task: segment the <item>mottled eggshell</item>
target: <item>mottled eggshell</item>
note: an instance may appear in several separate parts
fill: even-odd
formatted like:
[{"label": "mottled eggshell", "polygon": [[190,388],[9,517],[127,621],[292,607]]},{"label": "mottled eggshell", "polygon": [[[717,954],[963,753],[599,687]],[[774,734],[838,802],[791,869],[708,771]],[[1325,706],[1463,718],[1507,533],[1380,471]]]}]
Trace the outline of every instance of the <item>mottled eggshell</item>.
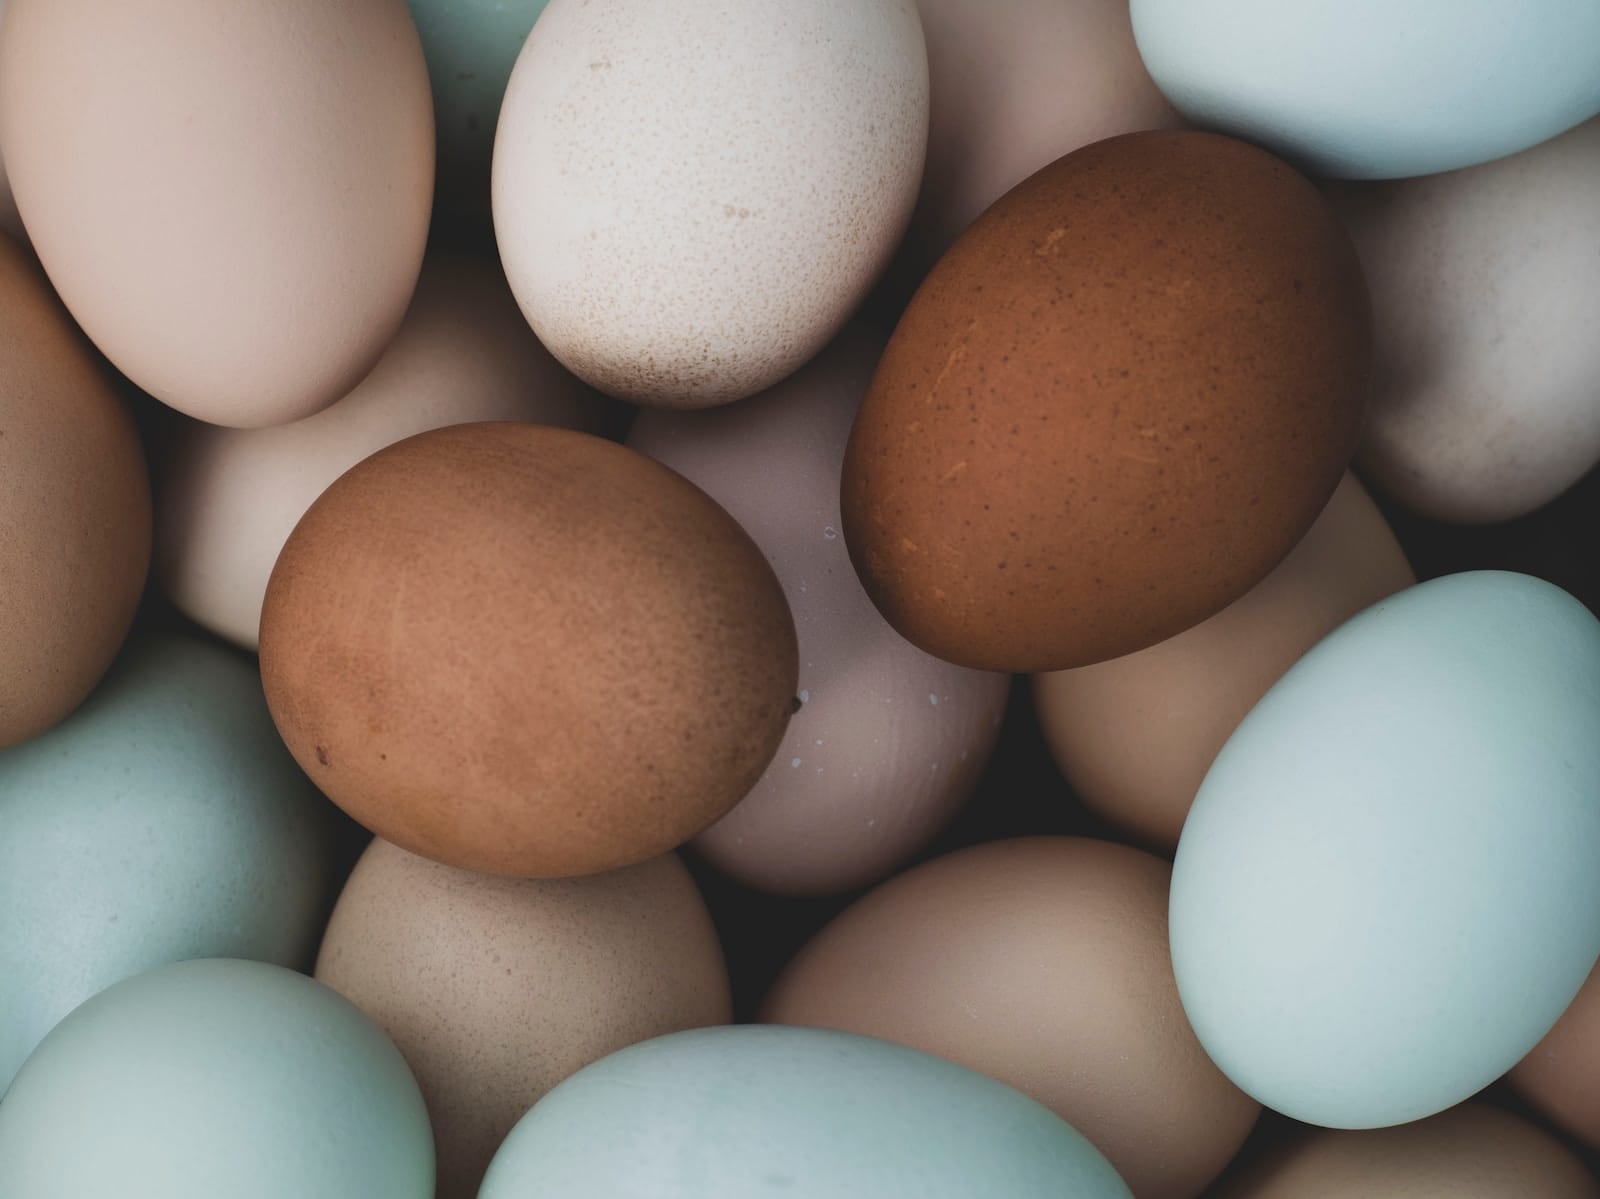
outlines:
[{"label": "mottled eggshell", "polygon": [[1600,967],[1592,971],[1578,994],[1543,1040],[1508,1074],[1511,1085],[1536,1106],[1542,1114],[1593,1149],[1600,1149]]},{"label": "mottled eggshell", "polygon": [[1206,1057],[1183,1015],[1170,963],[1165,927],[1170,866],[1134,848],[1080,838],[1037,837],[989,843],[932,860],[884,884],[844,912],[802,949],[768,994],[761,1018],[770,1023],[824,1027],[884,1038],[952,1060],[1020,1089],[1061,1116],[1105,1154],[1138,1199],[1195,1199],[1236,1154],[1255,1122],[1261,1107],[1231,1084]]},{"label": "mottled eggshell", "polygon": [[1243,1089],[1296,1120],[1333,1127],[1366,1129],[1420,1119],[1464,1100],[1517,1064],[1554,1025],[1600,954],[1600,623],[1571,596],[1541,579],[1500,572],[1473,572],[1431,580],[1371,606],[1322,640],[1267,693],[1229,739],[1204,781],[1182,833],[1172,881],[1170,935],[1175,974],[1186,1012],[1211,1057]]},{"label": "mottled eggshell", "polygon": [[9,0],[0,55],[0,131],[15,197],[40,260],[75,318],[112,362],[150,395],[197,419],[233,426],[273,425],[308,415],[348,392],[373,364],[402,319],[420,268],[433,188],[433,128],[426,67],[404,0],[274,0],[266,5],[248,0]]},{"label": "mottled eggshell", "polygon": [[274,567],[263,610],[260,650],[266,697],[288,748],[327,795],[368,828],[405,849],[465,869],[519,876],[577,875],[636,863],[678,846],[728,812],[759,778],[780,742],[794,704],[798,663],[793,623],[779,583],[749,536],[701,490],[641,454],[588,434],[529,424],[477,423],[421,433],[369,457],[326,490],[298,524]]},{"label": "mottled eggshell", "polygon": [[1209,767],[1233,730],[1276,680],[1324,635],[1365,607],[1417,582],[1403,553],[1379,510],[1354,477],[1347,474],[1323,513],[1294,550],[1266,579],[1214,617],[1151,648],[1100,664],[1037,676],[1034,691],[1041,729],[1059,765],[1082,803],[1113,825],[1169,855],[1176,847],[1187,812]]},{"label": "mottled eggshell", "polygon": [[132,416],[110,377],[51,292],[39,269],[16,243],[0,235],[0,527],[0,747],[16,744],[54,725],[80,703],[106,671],[128,631],[141,595],[150,559],[151,503],[144,455]]},{"label": "mottled eggshell", "polygon": [[1554,499],[1600,460],[1600,268],[1600,118],[1537,147],[1494,163],[1430,177],[1396,182],[1329,184],[1325,191],[1351,231],[1372,288],[1376,335],[1376,371],[1372,411],[1358,459],[1368,478],[1407,507],[1433,519],[1488,523],[1518,517]]},{"label": "mottled eggshell", "polygon": [[800,651],[799,696],[802,702],[770,766],[743,801],[693,843],[699,854],[746,885],[789,894],[838,893],[871,884],[902,864],[929,842],[967,799],[994,746],[1009,691],[1009,676],[951,666],[916,649],[886,624],[860,586],[839,533],[839,473],[853,416],[881,351],[881,342],[853,329],[800,371],[758,398],[706,412],[642,411],[633,424],[629,444],[683,474],[726,508],[765,552],[785,590],[796,625]]},{"label": "mottled eggshell", "polygon": [[1313,185],[1264,152],[1213,134],[1161,131],[1109,138],[1062,158],[1009,193],[968,230],[922,284],[893,336],[856,419],[842,476],[844,532],[869,594],[902,635],[938,657],[976,668],[1032,672],[1086,665],[1147,647],[1214,615],[1265,577],[1290,551],[1327,503],[1355,448],[1369,383],[1370,325],[1365,286],[1347,236]]},{"label": "mottled eggshell", "polygon": [[528,320],[551,351],[579,376],[619,398],[668,407],[704,407],[749,396],[792,372],[837,335],[886,266],[911,218],[925,158],[929,99],[926,50],[914,0],[682,0],[553,0],[528,38],[506,93],[496,140],[492,187],[495,230],[506,273]]},{"label": "mottled eggshell", "polygon": [[262,601],[273,564],[297,521],[328,485],[371,453],[419,432],[456,423],[491,420],[521,420],[599,431],[600,399],[558,365],[527,328],[496,267],[466,257],[445,256],[429,259],[404,323],[372,373],[333,406],[293,424],[241,431],[187,421],[168,437],[157,489],[156,574],[177,607],[203,626],[248,649],[257,647]]},{"label": "mottled eggshell", "polygon": [[1600,7],[1591,0],[1530,0],[1462,5],[1459,0],[1237,0],[1132,0],[1131,13],[1139,50],[1158,86],[1187,117],[1279,152],[1321,175],[1352,178],[1397,178],[1423,175],[1481,163],[1526,149],[1600,113],[1600,73],[1595,67],[1600,43]]},{"label": "mottled eggshell", "polygon": [[1102,1156],[1078,1133],[1041,1106],[1010,1088],[939,1058],[872,1038],[816,1029],[734,1026],[671,1034],[621,1050],[583,1069],[551,1092],[519,1122],[494,1160],[479,1199],[728,1199],[772,1195],[795,1199],[969,1199],[977,1196],[1034,1199],[1129,1199],[1129,1191]]}]

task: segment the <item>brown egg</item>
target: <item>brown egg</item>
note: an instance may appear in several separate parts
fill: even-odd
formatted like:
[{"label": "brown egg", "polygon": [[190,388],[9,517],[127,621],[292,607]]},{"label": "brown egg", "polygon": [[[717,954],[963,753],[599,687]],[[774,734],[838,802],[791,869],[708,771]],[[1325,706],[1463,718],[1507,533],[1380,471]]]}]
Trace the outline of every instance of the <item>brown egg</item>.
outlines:
[{"label": "brown egg", "polygon": [[1169,864],[1135,849],[1085,838],[1036,837],[988,843],[931,861],[884,884],[848,909],[804,947],[772,987],[761,1016],[768,1023],[820,1026],[876,1036],[949,1058],[1019,1089],[1054,1110],[1100,1148],[1139,1199],[1193,1199],[1232,1159],[1255,1122],[1261,1107],[1231,1084],[1206,1056],[1182,1012],[1166,941]]},{"label": "brown egg", "polygon": [[1112,824],[1170,856],[1202,779],[1227,738],[1272,684],[1312,646],[1351,615],[1417,581],[1381,513],[1354,476],[1347,474],[1320,517],[1292,552],[1267,578],[1218,614],[1179,635],[1134,654],[1082,668],[1036,676],[1034,693],[1041,729],[1060,767],[1085,805]]},{"label": "brown egg", "polygon": [[542,1095],[583,1066],[630,1044],[669,1032],[729,1022],[732,1008],[722,952],[706,908],[682,862],[670,854],[624,869],[579,879],[525,880],[493,878],[433,863],[376,839],[357,865],[334,910],[316,967],[316,977],[351,1000],[389,1034],[412,1067],[429,1108],[438,1157],[438,1199],[472,1199],[496,1149],[515,1123]]},{"label": "brown egg", "polygon": [[1546,1037],[1508,1075],[1509,1082],[1547,1117],[1594,1149],[1600,1150],[1600,966],[1594,968],[1575,999]]},{"label": "brown egg", "polygon": [[588,434],[532,424],[475,423],[422,433],[371,456],[335,481],[299,522],[275,565],[264,602],[260,641],[263,680],[270,709],[291,752],[326,794],[366,827],[416,853],[467,869],[533,877],[583,874],[638,862],[678,846],[726,813],[760,776],[780,741],[795,700],[797,652],[793,623],[778,581],[748,535],[703,492],[645,456]]},{"label": "brown egg", "polygon": [[843,519],[851,557],[888,622],[923,649],[964,666],[1033,672],[1086,665],[1145,648],[1212,616],[1266,576],[1289,552],[1326,504],[1356,447],[1370,374],[1371,338],[1368,298],[1350,240],[1314,186],[1268,153],[1207,133],[1146,131],[1104,140],[1060,159],[1006,195],[967,231],[922,284],[890,342],[852,431],[842,482]]},{"label": "brown egg", "polygon": [[1552,1136],[1508,1111],[1471,1101],[1421,1121],[1383,1129],[1356,1131],[1306,1129],[1267,1149],[1259,1158],[1241,1163],[1240,1172],[1217,1190],[1215,1199],[1597,1199],[1600,1187],[1581,1161]]},{"label": "brown egg", "polygon": [[49,728],[70,713],[100,680],[125,638],[141,595],[150,557],[151,505],[144,456],[133,420],[111,377],[55,298],[37,266],[14,241],[0,233],[0,445],[0,747],[16,744]]}]

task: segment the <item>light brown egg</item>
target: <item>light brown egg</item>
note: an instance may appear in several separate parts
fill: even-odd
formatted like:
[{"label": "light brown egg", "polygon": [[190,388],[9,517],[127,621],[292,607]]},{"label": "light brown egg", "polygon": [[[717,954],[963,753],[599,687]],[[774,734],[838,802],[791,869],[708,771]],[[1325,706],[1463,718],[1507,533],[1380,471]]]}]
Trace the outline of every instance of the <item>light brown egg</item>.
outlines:
[{"label": "light brown egg", "polygon": [[1383,516],[1354,476],[1346,475],[1325,510],[1291,554],[1263,581],[1211,619],[1148,649],[1092,666],[1035,677],[1035,698],[1041,728],[1059,766],[1084,804],[1112,824],[1171,855],[1200,782],[1229,735],[1272,684],[1317,641],[1359,610],[1414,583],[1416,579]]},{"label": "light brown egg", "polygon": [[1170,866],[1149,854],[1112,843],[1076,838],[1038,837],[988,843],[933,860],[882,885],[839,916],[800,951],[772,988],[761,1015],[766,1022],[826,1027],[881,1037],[945,1057],[1012,1085],[1054,1110],[1100,1148],[1139,1199],[1193,1199],[1230,1162],[1254,1124],[1261,1107],[1231,1084],[1206,1056],[1184,1017],[1171,967],[1166,932]]},{"label": "light brown egg", "polygon": [[1509,1083],[1551,1120],[1593,1148],[1600,1150],[1600,967],[1595,968],[1553,1029],[1508,1075]]},{"label": "light brown egg", "polygon": [[493,1154],[510,1129],[545,1092],[588,1063],[638,1041],[684,1029],[727,1023],[732,1006],[721,949],[704,903],[680,860],[669,854],[626,869],[581,879],[530,881],[487,877],[435,864],[377,839],[362,857],[338,901],[322,946],[315,976],[360,1007],[394,1039],[418,1079],[432,1120],[438,1160],[438,1199],[472,1199]]}]

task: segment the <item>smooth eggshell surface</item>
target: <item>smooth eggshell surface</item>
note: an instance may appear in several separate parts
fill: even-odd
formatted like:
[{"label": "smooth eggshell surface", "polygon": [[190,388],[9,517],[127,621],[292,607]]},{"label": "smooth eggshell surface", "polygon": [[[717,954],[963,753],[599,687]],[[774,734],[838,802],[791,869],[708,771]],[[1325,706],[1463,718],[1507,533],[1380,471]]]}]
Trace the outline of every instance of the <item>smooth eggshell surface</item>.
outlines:
[{"label": "smooth eggshell surface", "polygon": [[518,1124],[495,1159],[479,1199],[699,1199],[779,1194],[788,1199],[969,1199],[977,1195],[1024,1199],[1130,1199],[1128,1190],[1095,1148],[1048,1110],[1008,1087],[944,1060],[875,1039],[824,1030],[739,1026],[676,1033],[631,1047],[592,1064],[553,1091]]},{"label": "smooth eggshell surface", "polygon": [[35,249],[66,305],[106,357],[148,394],[195,418],[232,426],[273,425],[308,415],[345,394],[369,370],[405,313],[420,267],[433,189],[433,123],[425,63],[404,0],[272,0],[146,0],[108,5],[91,0],[8,0],[0,58],[0,130],[13,189]]},{"label": "smooth eggshell surface", "polygon": [[551,351],[579,376],[622,399],[669,407],[704,407],[752,395],[791,373],[838,334],[886,266],[908,223],[921,178],[927,139],[929,67],[914,0],[682,0],[552,0],[528,39],[507,90],[496,140],[492,185],[495,230],[508,277],[528,320]]},{"label": "smooth eggshell surface", "polygon": [[839,893],[875,882],[925,847],[967,799],[995,743],[1009,691],[1009,676],[954,667],[915,648],[887,625],[862,590],[840,535],[839,475],[851,422],[881,350],[881,343],[853,329],[801,370],[760,397],[696,414],[643,410],[633,423],[629,443],[698,484],[742,524],[773,565],[794,615],[800,650],[799,696],[802,701],[769,768],[744,800],[694,842],[697,853],[745,884],[787,894]]},{"label": "smooth eggshell surface", "polygon": [[727,1023],[732,1015],[723,955],[708,913],[682,862],[670,854],[630,868],[580,879],[533,881],[495,878],[437,865],[376,839],[357,866],[334,911],[317,964],[316,977],[355,1003],[394,1040],[417,1077],[432,1120],[437,1154],[439,1199],[472,1199],[498,1146],[523,1114],[552,1087],[586,1064],[629,1044],[682,1029]]},{"label": "smooth eggshell surface", "polygon": [[1551,1029],[1600,954],[1600,624],[1581,604],[1549,583],[1515,573],[1479,572],[1437,578],[1375,604],[1323,639],[1272,688],[1232,735],[1204,781],[1182,833],[1172,881],[1170,936],[1176,977],[1186,1012],[1211,1057],[1235,1082],[1269,1106],[1303,1122],[1341,1128],[1379,1127],[1419,1119],[1462,1101],[1507,1071]]},{"label": "smooth eggshell surface", "polygon": [[1593,970],[1578,994],[1543,1040],[1508,1074],[1510,1084],[1551,1121],[1593,1149],[1600,1149],[1600,968]]}]

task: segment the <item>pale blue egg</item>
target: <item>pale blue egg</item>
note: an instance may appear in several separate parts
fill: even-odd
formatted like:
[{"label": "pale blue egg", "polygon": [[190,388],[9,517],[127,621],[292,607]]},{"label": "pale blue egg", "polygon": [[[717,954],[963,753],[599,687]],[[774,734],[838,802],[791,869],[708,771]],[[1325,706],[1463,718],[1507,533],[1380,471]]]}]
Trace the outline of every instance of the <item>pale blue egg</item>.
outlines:
[{"label": "pale blue egg", "polygon": [[1510,1068],[1540,1040],[1576,994],[1600,952],[1600,622],[1560,588],[1525,575],[1476,571],[1422,583],[1366,610],[1322,640],[1267,693],[1224,746],[1200,789],[1180,839],[1171,886],[1169,942],[1180,996],[1200,1041],[1225,1074],[1265,1105],[1307,1123],[1343,1128],[1384,1127],[1425,1117],[1467,1098]]},{"label": "pale blue egg", "polygon": [[433,1199],[433,1141],[422,1096],[404,1060],[383,1032],[347,1000],[303,975],[264,963],[211,959],[167,965],[123,981],[80,1006],[48,1035],[22,1069],[0,1109],[0,1195],[16,1199]]}]

